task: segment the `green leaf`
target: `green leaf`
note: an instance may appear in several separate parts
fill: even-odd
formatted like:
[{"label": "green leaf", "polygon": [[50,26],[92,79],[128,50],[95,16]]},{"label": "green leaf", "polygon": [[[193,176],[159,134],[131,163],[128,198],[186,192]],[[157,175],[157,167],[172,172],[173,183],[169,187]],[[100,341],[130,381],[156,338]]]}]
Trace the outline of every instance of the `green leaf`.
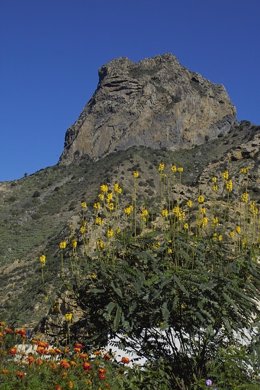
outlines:
[{"label": "green leaf", "polygon": [[122,310],[120,306],[118,305],[117,304],[116,314],[114,318],[113,327],[115,331],[118,329],[121,319],[122,315]]},{"label": "green leaf", "polygon": [[104,289],[100,289],[94,288],[95,289],[91,289],[91,293],[98,294],[104,293],[106,291]]},{"label": "green leaf", "polygon": [[121,289],[115,286],[113,282],[112,281],[111,286],[112,288],[121,299],[123,298],[123,295]]},{"label": "green leaf", "polygon": [[170,316],[170,313],[167,307],[167,302],[164,302],[161,308],[161,309],[163,320],[165,323],[169,323],[168,322]]},{"label": "green leaf", "polygon": [[188,292],[180,281],[178,277],[175,275],[174,274],[173,278],[176,283],[183,293],[184,293],[188,298],[189,294]]},{"label": "green leaf", "polygon": [[111,302],[107,305],[106,310],[108,315],[110,316],[112,312],[117,305],[115,302]]}]

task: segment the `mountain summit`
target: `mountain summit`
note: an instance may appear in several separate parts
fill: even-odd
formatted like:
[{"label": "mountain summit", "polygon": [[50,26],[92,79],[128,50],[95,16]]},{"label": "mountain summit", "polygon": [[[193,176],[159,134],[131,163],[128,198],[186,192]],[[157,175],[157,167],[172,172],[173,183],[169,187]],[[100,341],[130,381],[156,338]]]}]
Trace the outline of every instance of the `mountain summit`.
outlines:
[{"label": "mountain summit", "polygon": [[221,134],[226,134],[234,122],[236,113],[235,108],[231,102],[224,87],[210,82],[197,73],[189,71],[179,63],[175,56],[168,54],[164,54],[135,63],[126,58],[120,58],[113,60],[100,68],[99,73],[99,81],[96,91],[83,110],[78,120],[66,132],[64,150],[60,159],[61,163],[68,164],[82,156],[88,156],[91,160],[96,160],[118,150],[125,150],[132,146],[146,146],[155,149],[165,148],[172,151],[184,148],[188,149],[195,145],[202,144],[206,141],[216,138]]}]

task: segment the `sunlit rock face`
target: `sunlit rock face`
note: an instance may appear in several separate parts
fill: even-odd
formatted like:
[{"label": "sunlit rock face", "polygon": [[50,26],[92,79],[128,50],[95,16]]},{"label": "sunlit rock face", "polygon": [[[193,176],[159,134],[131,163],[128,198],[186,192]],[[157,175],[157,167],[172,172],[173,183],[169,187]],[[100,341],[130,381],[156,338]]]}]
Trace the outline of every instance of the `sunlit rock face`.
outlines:
[{"label": "sunlit rock face", "polygon": [[157,149],[165,148],[169,150],[174,150],[191,147],[208,141],[228,132],[234,122],[236,113],[224,87],[210,82],[197,73],[192,72],[183,67],[173,55],[166,54],[135,63],[126,58],[118,58],[101,67],[99,71],[99,81],[96,91],[73,126],[67,130],[65,138],[65,146],[60,161],[68,164],[83,155],[95,160],[118,150],[125,150],[130,147],[142,145]]}]

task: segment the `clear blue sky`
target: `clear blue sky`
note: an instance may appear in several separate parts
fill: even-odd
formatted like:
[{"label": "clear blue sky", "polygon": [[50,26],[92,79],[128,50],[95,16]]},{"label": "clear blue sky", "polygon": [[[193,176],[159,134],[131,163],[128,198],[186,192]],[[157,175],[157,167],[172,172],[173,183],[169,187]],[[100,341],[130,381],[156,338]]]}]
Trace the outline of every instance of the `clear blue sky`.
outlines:
[{"label": "clear blue sky", "polygon": [[63,149],[65,131],[76,119],[94,91],[98,80],[97,73],[99,66],[116,57],[126,56],[135,61],[147,57],[170,52],[177,56],[182,64],[192,70],[200,73],[212,81],[224,84],[238,112],[238,119],[247,119],[260,125],[260,0],[0,0],[0,129],[1,133],[0,174],[0,181],[15,179],[56,163]]}]

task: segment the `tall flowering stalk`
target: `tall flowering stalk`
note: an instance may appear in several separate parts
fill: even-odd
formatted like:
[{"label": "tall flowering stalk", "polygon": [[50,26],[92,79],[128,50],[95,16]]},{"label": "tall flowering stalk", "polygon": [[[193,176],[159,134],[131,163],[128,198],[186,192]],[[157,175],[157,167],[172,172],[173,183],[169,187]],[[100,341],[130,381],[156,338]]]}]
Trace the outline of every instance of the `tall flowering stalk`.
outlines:
[{"label": "tall flowering stalk", "polygon": [[137,205],[137,180],[139,179],[140,175],[138,171],[134,171],[133,173],[134,183],[134,188],[132,200],[133,212],[133,222],[134,232],[134,236],[136,239],[137,231],[137,209],[136,211]]},{"label": "tall flowering stalk", "polygon": [[61,275],[63,275],[64,267],[64,253],[63,253],[67,246],[67,242],[63,240],[63,241],[60,242],[59,245],[61,260]]},{"label": "tall flowering stalk", "polygon": [[46,262],[46,257],[45,255],[41,255],[39,259],[41,266],[41,272],[42,282],[44,285],[44,269]]}]

